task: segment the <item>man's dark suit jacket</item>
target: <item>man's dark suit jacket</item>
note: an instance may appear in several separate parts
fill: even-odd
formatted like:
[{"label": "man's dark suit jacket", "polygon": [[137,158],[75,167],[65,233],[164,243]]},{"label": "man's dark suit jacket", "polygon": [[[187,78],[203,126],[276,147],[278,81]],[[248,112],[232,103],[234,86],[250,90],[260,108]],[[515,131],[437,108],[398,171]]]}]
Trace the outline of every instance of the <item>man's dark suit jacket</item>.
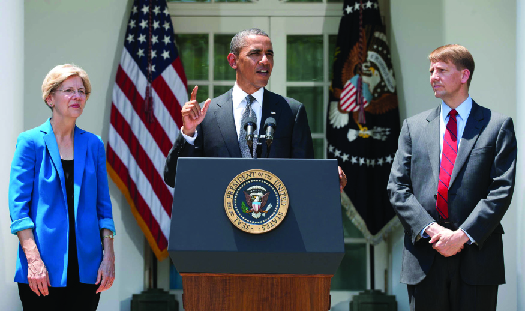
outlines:
[{"label": "man's dark suit jacket", "polygon": [[[449,187],[449,219],[455,228],[462,228],[475,240],[475,244],[468,245],[459,253],[461,277],[464,282],[473,285],[495,285],[505,283],[502,235],[504,232],[500,222],[511,202],[514,187],[517,147],[512,119],[496,113],[473,102],[473,106],[467,121],[452,174]],[[440,106],[405,120],[400,134],[398,150],[395,157],[387,187],[392,205],[403,225],[405,232],[401,282],[411,285],[415,285],[424,279],[430,268],[436,255],[440,256],[427,239],[418,239],[420,233],[429,223],[438,221],[439,216],[436,210],[436,203],[440,161]]]},{"label": "man's dark suit jacket", "polygon": [[[212,100],[202,123],[197,126],[197,137],[193,145],[188,144],[180,133],[167,157],[164,172],[164,181],[173,188],[175,182],[176,166],[179,157],[242,157],[238,141],[233,114],[232,88],[228,92]],[[269,116],[276,120],[276,128],[269,156],[271,158],[313,158],[313,145],[305,109],[303,105],[294,99],[280,96],[265,89],[263,95],[263,101],[261,127]],[[266,144],[262,144],[262,157],[266,157],[267,153]]]}]

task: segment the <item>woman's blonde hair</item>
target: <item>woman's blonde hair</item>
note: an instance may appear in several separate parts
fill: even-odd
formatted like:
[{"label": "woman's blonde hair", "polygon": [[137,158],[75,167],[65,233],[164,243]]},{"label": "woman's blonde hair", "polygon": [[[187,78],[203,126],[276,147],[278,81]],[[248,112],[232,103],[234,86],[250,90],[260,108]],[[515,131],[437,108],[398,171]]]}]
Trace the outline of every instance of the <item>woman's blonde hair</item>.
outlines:
[{"label": "woman's blonde hair", "polygon": [[74,76],[78,76],[82,79],[86,92],[86,100],[88,99],[91,92],[91,84],[88,76],[85,70],[75,65],[71,64],[66,64],[62,65],[59,65],[50,70],[44,79],[42,86],[42,97],[47,106],[46,98],[52,93],[61,85],[61,83],[70,77]]}]

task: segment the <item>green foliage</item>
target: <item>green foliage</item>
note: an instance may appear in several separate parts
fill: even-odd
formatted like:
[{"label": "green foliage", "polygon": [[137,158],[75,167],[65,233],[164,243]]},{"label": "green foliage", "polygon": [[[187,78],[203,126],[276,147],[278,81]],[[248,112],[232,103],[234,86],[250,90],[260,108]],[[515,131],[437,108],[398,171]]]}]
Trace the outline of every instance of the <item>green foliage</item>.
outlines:
[{"label": "green foliage", "polygon": [[248,213],[248,208],[244,201],[242,203],[242,210],[244,213]]}]

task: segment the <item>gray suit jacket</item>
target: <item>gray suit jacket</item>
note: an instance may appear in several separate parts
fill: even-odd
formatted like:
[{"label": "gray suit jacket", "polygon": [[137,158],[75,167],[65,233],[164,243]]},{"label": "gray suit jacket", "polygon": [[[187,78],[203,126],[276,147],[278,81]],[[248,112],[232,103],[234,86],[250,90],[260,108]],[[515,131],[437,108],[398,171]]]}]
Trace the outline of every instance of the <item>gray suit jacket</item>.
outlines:
[{"label": "gray suit jacket", "polygon": [[[473,106],[464,131],[449,186],[449,219],[455,227],[464,229],[477,243],[467,246],[460,252],[461,276],[466,283],[473,285],[493,285],[505,283],[502,236],[504,232],[500,222],[510,204],[514,188],[517,147],[512,119],[496,113],[473,102]],[[387,186],[391,203],[403,225],[405,233],[401,282],[413,285],[424,279],[431,266],[436,255],[440,256],[427,239],[416,239],[421,231],[430,223],[438,220],[439,216],[436,210],[436,203],[440,161],[440,105],[439,107],[419,114],[405,120],[399,138],[399,144]]]},{"label": "gray suit jacket", "polygon": [[[164,181],[173,188],[175,182],[176,166],[178,157],[235,157],[242,158],[241,154],[233,115],[232,88],[224,94],[215,98],[211,102],[204,120],[197,128],[197,137],[193,145],[188,144],[182,135],[178,136],[167,158],[164,173]],[[313,158],[313,145],[305,109],[301,103],[291,98],[286,98],[271,92],[265,89],[263,95],[263,101],[261,127],[269,116],[276,120],[276,128],[269,156],[271,158]],[[262,158],[267,156],[267,146],[263,143],[262,148]]]}]

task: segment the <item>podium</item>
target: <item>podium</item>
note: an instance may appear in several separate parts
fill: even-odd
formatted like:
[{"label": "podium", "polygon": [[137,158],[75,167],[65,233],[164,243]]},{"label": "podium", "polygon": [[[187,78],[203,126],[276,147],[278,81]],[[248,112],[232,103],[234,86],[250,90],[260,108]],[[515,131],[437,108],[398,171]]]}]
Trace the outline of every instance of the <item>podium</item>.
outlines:
[{"label": "podium", "polygon": [[[168,251],[173,262],[182,277],[183,287],[183,304],[186,311],[215,310],[250,310],[255,311],[272,310],[330,310],[330,282],[344,255],[344,242],[340,203],[339,183],[336,160],[284,159],[184,158],[179,158],[178,162]],[[287,214],[279,225],[269,232],[253,234],[242,231],[232,224],[224,207],[225,195],[228,185],[238,174],[253,169],[261,169],[278,176],[287,189],[289,200]]]}]

